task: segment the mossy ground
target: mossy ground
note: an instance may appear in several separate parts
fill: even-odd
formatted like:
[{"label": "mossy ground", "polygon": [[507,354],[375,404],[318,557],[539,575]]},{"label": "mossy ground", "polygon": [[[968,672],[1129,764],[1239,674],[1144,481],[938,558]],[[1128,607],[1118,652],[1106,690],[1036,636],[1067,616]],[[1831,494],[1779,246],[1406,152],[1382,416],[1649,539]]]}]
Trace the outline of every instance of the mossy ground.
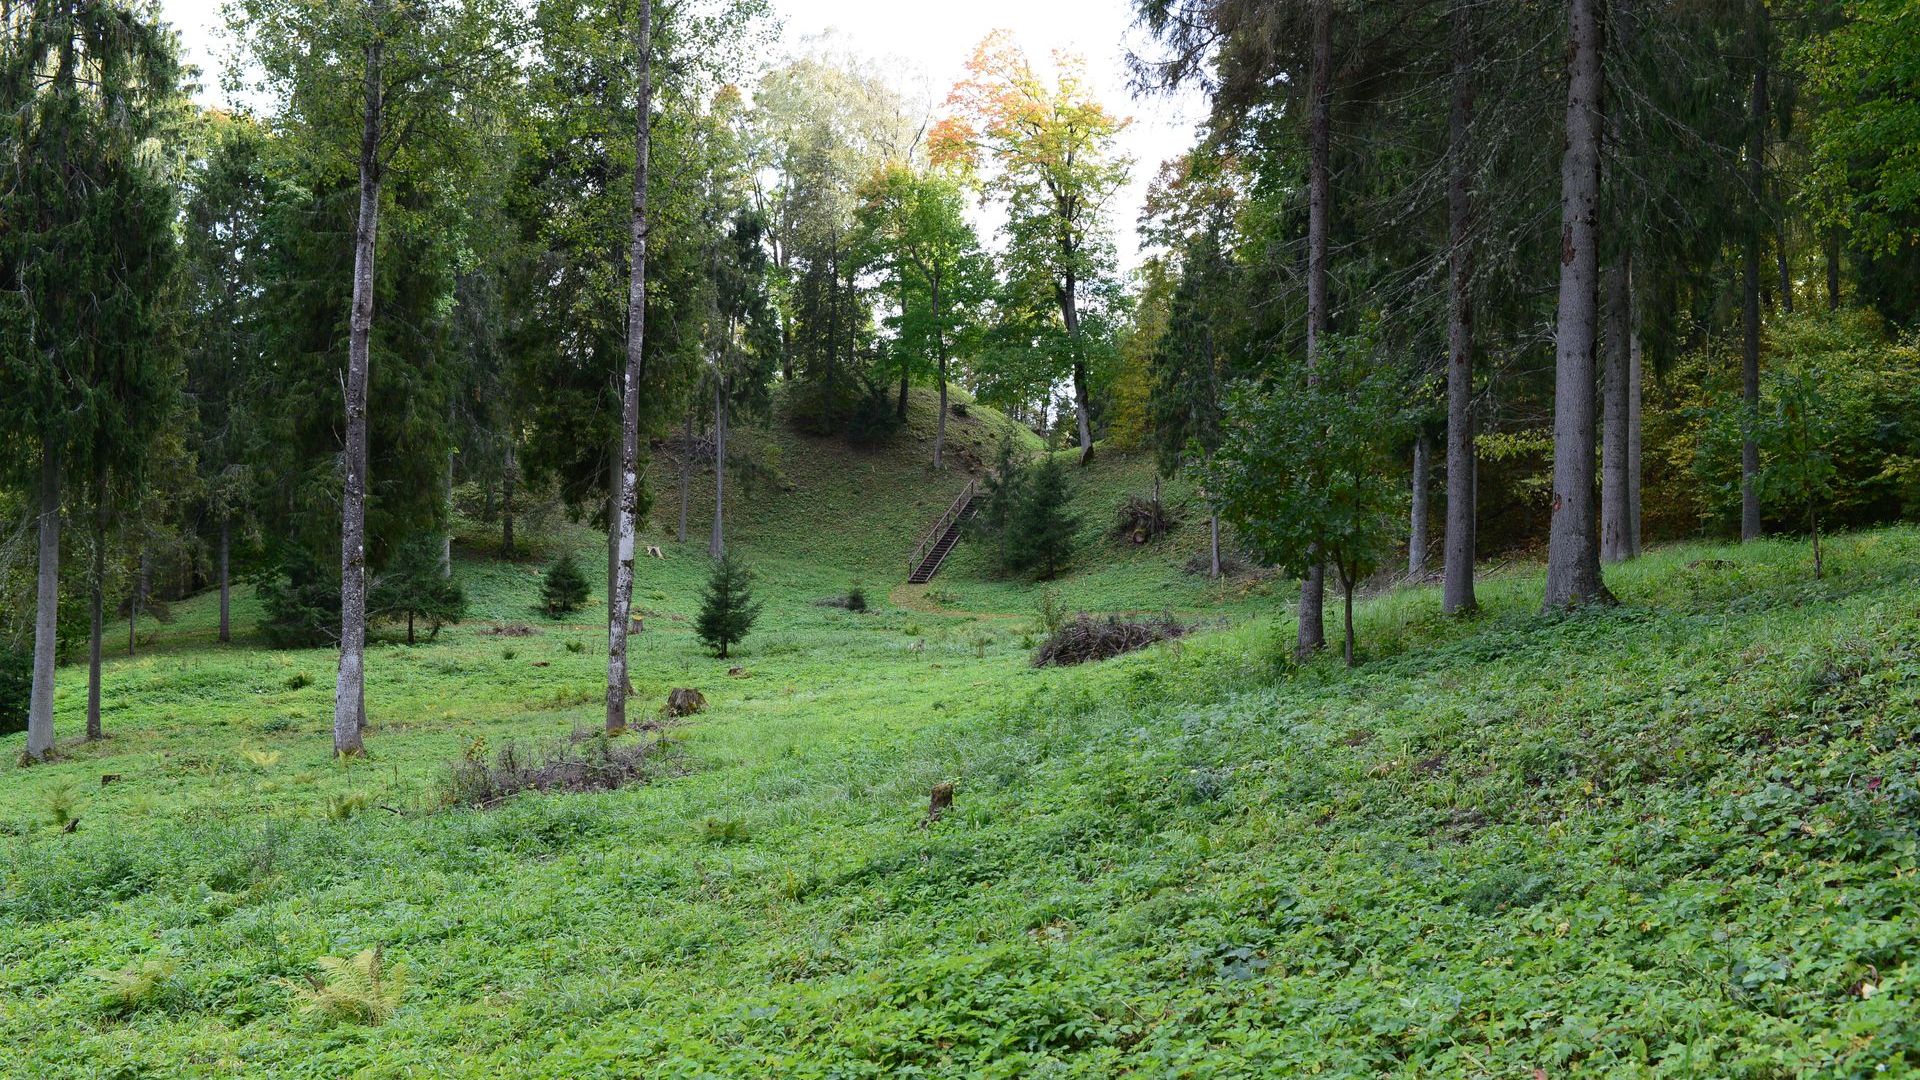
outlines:
[{"label": "mossy ground", "polygon": [[[328,757],[331,654],[215,645],[209,597],[182,603],[140,657],[108,664],[105,743],[77,743],[84,669],[61,670],[60,762],[0,772],[0,1073],[23,1076],[1375,1076],[1859,1076],[1920,1070],[1920,857],[1920,530],[1897,528],[1833,539],[1820,583],[1801,544],[1680,545],[1608,572],[1621,607],[1541,618],[1538,575],[1521,567],[1482,583],[1479,619],[1447,620],[1427,587],[1384,592],[1361,609],[1362,668],[1279,661],[1292,630],[1281,600],[1183,575],[1201,523],[1147,550],[1100,540],[1057,588],[1069,607],[1174,610],[1225,622],[1187,640],[1082,669],[1033,671],[1026,663],[1038,591],[962,557],[908,608],[891,602],[909,548],[958,480],[925,469],[917,432],[892,449],[860,453],[775,433],[781,479],[743,496],[733,539],[759,570],[768,611],[735,660],[706,657],[687,629],[703,568],[703,514],[689,544],[642,563],[635,680],[643,713],[681,684],[706,693],[707,713],[657,732],[667,766],[651,784],[603,794],[522,797],[487,813],[444,809],[436,798],[447,763],[478,746],[547,739],[598,723],[603,658],[598,606],[556,625],[534,613],[538,564],[462,563],[474,612],[432,645],[372,649],[370,760],[340,766]],[[396,1013],[378,1027],[298,1012],[287,984],[375,945],[408,973]],[[1109,494],[1148,483],[1144,463],[1108,454],[1086,478],[1088,534],[1104,530]],[[879,610],[861,615],[816,604],[858,580]],[[922,828],[929,788],[955,782],[954,809]],[[109,976],[131,968],[158,973],[129,1003]],[[540,631],[518,639],[484,632],[515,621]]]}]

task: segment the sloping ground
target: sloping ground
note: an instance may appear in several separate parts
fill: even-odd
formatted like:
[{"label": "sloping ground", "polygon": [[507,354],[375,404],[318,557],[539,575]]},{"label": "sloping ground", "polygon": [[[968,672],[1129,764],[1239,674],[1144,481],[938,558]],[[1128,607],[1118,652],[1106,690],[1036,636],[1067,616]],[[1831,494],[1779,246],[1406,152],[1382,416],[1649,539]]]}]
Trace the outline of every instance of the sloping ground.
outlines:
[{"label": "sloping ground", "polygon": [[[1567,1075],[1730,1077],[1903,1075],[1920,1068],[1920,919],[1920,530],[1900,528],[1834,540],[1828,581],[1812,583],[1800,545],[1671,548],[1608,575],[1624,606],[1558,619],[1537,616],[1538,578],[1518,573],[1487,584],[1483,619],[1442,620],[1432,589],[1393,593],[1363,608],[1364,668],[1275,666],[1286,623],[1255,621],[1086,669],[1030,671],[1020,643],[984,622],[938,636],[930,617],[783,606],[733,681],[671,621],[644,639],[643,684],[699,684],[714,708],[669,737],[684,773],[611,794],[525,798],[490,813],[430,811],[439,765],[472,743],[592,723],[592,704],[533,699],[593,683],[594,651],[564,652],[564,629],[506,643],[462,628],[435,648],[378,650],[372,762],[343,771],[327,764],[321,723],[281,674],[325,658],[181,650],[113,669],[115,740],[47,768],[0,771],[0,1033],[13,1075],[496,1076]],[[326,1022],[294,1011],[286,981],[305,982],[318,958],[378,946],[408,973],[398,1012],[381,1027]],[[101,976],[160,957],[173,967],[131,1006],[109,1004]],[[355,789],[403,812],[328,816],[327,798]],[[78,790],[79,832],[53,827],[51,791]],[[929,787],[955,782],[954,808],[922,828]],[[284,752],[272,766],[239,757],[248,746]]]},{"label": "sloping ground", "polygon": [[[756,463],[748,478],[729,479],[728,541],[770,581],[790,581],[825,575],[860,582],[875,601],[891,594],[899,604],[924,612],[957,611],[1034,616],[1039,593],[1028,580],[1001,575],[982,545],[963,539],[933,583],[903,590],[909,553],[974,472],[995,463],[1001,434],[1012,429],[1022,453],[1039,453],[1039,441],[990,407],[968,402],[966,415],[949,418],[949,470],[937,473],[930,466],[938,397],[928,389],[912,391],[908,424],[897,436],[869,449],[797,433],[779,407],[765,426],[738,426],[733,440],[742,459]],[[1164,498],[1183,521],[1166,539],[1140,546],[1112,535],[1116,512],[1127,494],[1151,495],[1154,465],[1148,453],[1121,454],[1103,448],[1088,468],[1069,467],[1075,498],[1070,511],[1080,518],[1074,561],[1053,588],[1062,608],[1110,611],[1171,609],[1198,613],[1252,598],[1266,603],[1267,586],[1246,580],[1214,583],[1184,570],[1187,561],[1206,549],[1206,517],[1189,483],[1180,477],[1166,482]],[[703,559],[712,520],[712,478],[703,461],[690,483],[687,545],[674,543],[680,501],[678,463],[659,460],[649,478],[654,500],[648,540],[669,554]],[[643,561],[640,578],[672,571]]]}]

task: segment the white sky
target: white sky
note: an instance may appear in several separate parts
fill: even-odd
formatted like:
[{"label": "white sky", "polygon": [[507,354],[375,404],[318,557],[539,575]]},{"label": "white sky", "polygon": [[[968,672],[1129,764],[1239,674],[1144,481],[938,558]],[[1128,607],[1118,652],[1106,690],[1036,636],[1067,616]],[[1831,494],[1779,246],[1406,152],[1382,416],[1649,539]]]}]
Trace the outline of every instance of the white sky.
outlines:
[{"label": "white sky", "polygon": [[[1124,151],[1135,159],[1133,180],[1118,197],[1111,213],[1121,265],[1129,268],[1139,261],[1134,226],[1147,184],[1162,162],[1192,144],[1195,124],[1204,116],[1204,104],[1194,97],[1133,99],[1127,88],[1126,49],[1143,41],[1133,25],[1129,0],[772,0],[789,48],[798,49],[805,39],[831,31],[838,45],[898,67],[901,85],[924,84],[940,100],[959,76],[976,43],[993,29],[1012,29],[1018,44],[1041,63],[1054,48],[1084,55],[1100,96],[1114,112],[1134,119],[1121,138]],[[162,0],[167,17],[182,34],[189,60],[201,68],[204,100],[218,102],[218,56],[224,51],[218,0]]]}]

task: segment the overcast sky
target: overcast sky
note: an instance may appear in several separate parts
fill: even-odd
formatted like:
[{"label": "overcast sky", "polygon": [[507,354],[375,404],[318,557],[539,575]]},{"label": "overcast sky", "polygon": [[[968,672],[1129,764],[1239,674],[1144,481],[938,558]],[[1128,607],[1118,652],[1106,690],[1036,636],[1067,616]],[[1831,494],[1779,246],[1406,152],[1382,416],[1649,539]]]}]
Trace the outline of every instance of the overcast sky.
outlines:
[{"label": "overcast sky", "polygon": [[[1129,44],[1139,45],[1129,0],[944,0],[938,3],[917,3],[912,0],[772,0],[790,49],[799,49],[807,38],[831,32],[836,45],[881,60],[898,61],[903,85],[922,84],[937,100],[956,81],[975,44],[993,29],[1011,29],[1020,45],[1039,62],[1057,48],[1084,55],[1103,100],[1118,114],[1134,118],[1122,136],[1123,150],[1135,159],[1133,181],[1118,199],[1112,214],[1121,262],[1129,267],[1138,260],[1133,228],[1148,180],[1161,162],[1188,147],[1205,107],[1193,97],[1134,99],[1128,91],[1125,58]],[[218,103],[218,59],[223,45],[218,0],[163,0],[164,11],[183,36],[189,59],[202,69],[203,99]]]}]

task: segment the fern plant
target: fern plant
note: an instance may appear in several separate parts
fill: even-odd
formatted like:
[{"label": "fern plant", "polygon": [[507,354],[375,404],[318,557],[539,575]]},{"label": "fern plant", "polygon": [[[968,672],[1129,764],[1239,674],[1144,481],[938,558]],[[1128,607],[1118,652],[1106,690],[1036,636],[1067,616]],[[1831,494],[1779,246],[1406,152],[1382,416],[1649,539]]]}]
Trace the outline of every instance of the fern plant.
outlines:
[{"label": "fern plant", "polygon": [[156,1003],[167,994],[172,985],[172,978],[177,969],[177,961],[171,957],[159,957],[113,971],[95,971],[90,974],[102,983],[98,1001],[101,1011],[109,1015],[125,1015]]},{"label": "fern plant", "polygon": [[323,956],[317,961],[318,975],[308,977],[305,985],[289,980],[281,980],[292,990],[296,1007],[302,1013],[328,1020],[378,1025],[391,1017],[400,1007],[406,983],[405,964],[385,965],[381,948],[377,946],[348,957]]}]

